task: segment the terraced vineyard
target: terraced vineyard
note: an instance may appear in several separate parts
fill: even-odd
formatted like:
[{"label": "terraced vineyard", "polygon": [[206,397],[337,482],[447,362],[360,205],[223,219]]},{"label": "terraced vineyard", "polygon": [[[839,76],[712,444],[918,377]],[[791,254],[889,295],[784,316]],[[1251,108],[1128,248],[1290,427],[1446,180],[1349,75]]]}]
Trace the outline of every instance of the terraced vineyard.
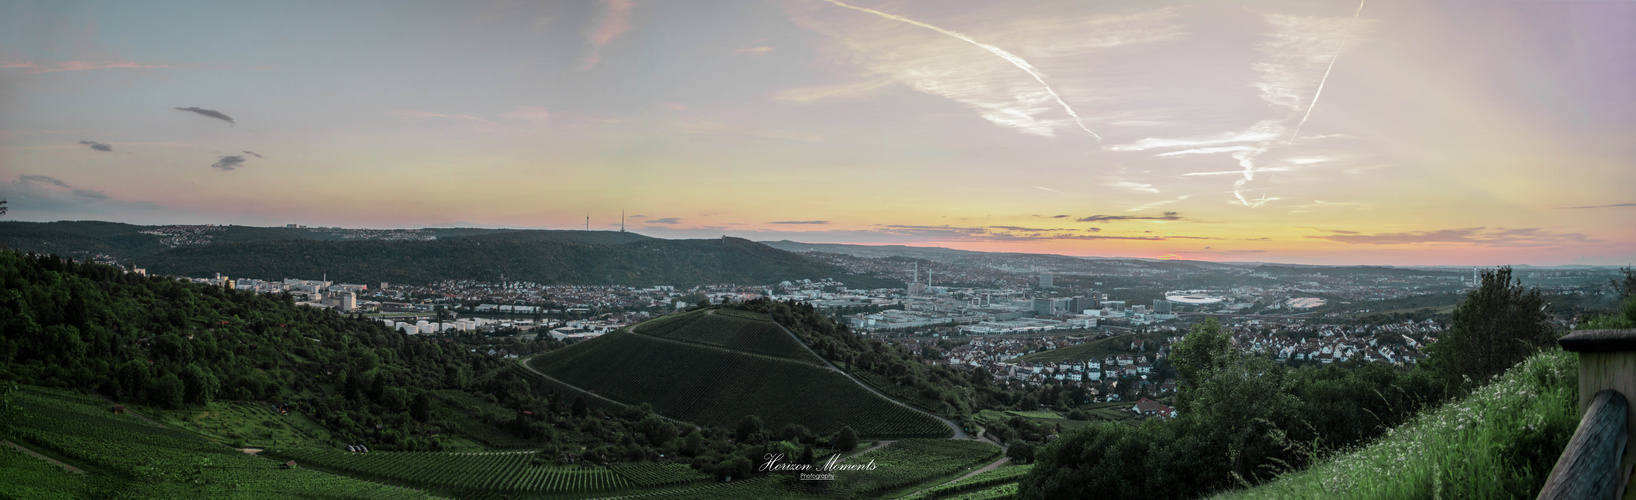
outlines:
[{"label": "terraced vineyard", "polygon": [[0,484],[5,485],[6,491],[0,494],[10,498],[49,499],[72,499],[86,496],[84,479],[82,475],[69,472],[62,468],[7,446],[0,446]]},{"label": "terraced vineyard", "polygon": [[742,499],[748,500],[804,498],[827,498],[817,493],[803,494],[804,487],[799,485],[788,476],[773,476],[756,478],[725,483],[715,483],[693,487],[609,497],[601,500],[697,500]]},{"label": "terraced vineyard", "polygon": [[648,487],[677,486],[710,478],[680,464],[638,464],[613,468],[548,465],[534,465],[535,452],[442,453],[438,452],[388,452],[350,453],[337,450],[308,448],[270,450],[266,452],[323,468],[374,479],[463,495],[498,493],[532,495],[566,493],[580,495]]},{"label": "terraced vineyard", "polygon": [[613,471],[636,486],[644,488],[655,487],[667,487],[711,480],[711,476],[698,472],[686,464],[676,463],[639,463],[612,467]]},{"label": "terraced vineyard", "polygon": [[[867,437],[938,437],[950,435],[948,427],[939,421],[871,393],[838,372],[793,360],[748,355],[718,348],[656,340],[645,335],[619,331],[532,359],[532,367],[564,382],[628,404],[650,403],[657,412],[676,419],[730,428],[746,415],[757,414],[769,428],[778,429],[790,423],[799,423],[819,433],[832,433],[847,425]],[[786,342],[797,342],[784,335]]]},{"label": "terraced vineyard", "polygon": [[836,486],[844,491],[846,496],[873,496],[912,486],[927,481],[953,475],[984,466],[1000,457],[1001,449],[997,446],[981,441],[953,440],[905,439],[895,442],[885,448],[860,455],[850,459],[845,463],[863,464],[872,461],[877,465],[876,470],[838,471]]},{"label": "terraced vineyard", "polygon": [[999,486],[1012,485],[1011,493],[1015,494],[1015,487],[1020,478],[1033,469],[1033,464],[1027,465],[1014,465],[1002,467],[951,483],[937,486],[908,497],[904,497],[900,500],[927,500],[938,499],[958,495],[962,498],[967,498],[962,493],[976,493],[993,489]]},{"label": "terraced vineyard", "polygon": [[[373,483],[301,468],[285,469],[276,461],[254,456],[202,439],[188,432],[156,425],[130,414],[111,414],[111,404],[101,399],[60,391],[26,387],[12,397],[23,413],[11,422],[11,439],[34,450],[51,455],[88,472],[81,479],[33,473],[38,467],[18,468],[20,486],[47,482],[72,488],[69,493],[76,497],[187,498],[239,496],[261,498],[292,497],[321,498],[426,498],[425,492]],[[37,460],[32,457],[0,456],[0,461]],[[0,475],[11,486],[9,465]],[[22,490],[0,491],[2,495]]]},{"label": "terraced vineyard", "polygon": [[783,331],[763,314],[729,309],[716,309],[669,316],[635,326],[632,330],[637,333],[672,340],[710,345],[750,353],[777,357],[815,364],[822,364],[822,360],[818,358]]}]

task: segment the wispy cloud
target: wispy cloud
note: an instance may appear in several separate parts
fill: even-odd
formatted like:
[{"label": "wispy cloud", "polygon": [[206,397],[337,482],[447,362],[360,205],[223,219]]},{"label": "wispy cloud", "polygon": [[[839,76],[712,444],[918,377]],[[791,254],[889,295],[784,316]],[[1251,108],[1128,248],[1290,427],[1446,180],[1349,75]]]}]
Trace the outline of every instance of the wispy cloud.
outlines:
[{"label": "wispy cloud", "polygon": [[1629,207],[1636,207],[1636,203],[1622,203],[1618,204],[1586,206],[1563,207],[1561,208],[1574,209],[1591,209],[1606,208]]},{"label": "wispy cloud", "polygon": [[648,221],[649,223],[664,224],[679,224],[681,221],[681,219],[672,217],[670,218],[661,218],[653,219]]},{"label": "wispy cloud", "polygon": [[1278,199],[1263,192],[1260,197],[1252,197],[1250,185],[1259,173],[1286,171],[1305,164],[1290,164],[1272,167],[1258,166],[1257,159],[1278,146],[1293,143],[1290,133],[1309,116],[1328,71],[1341,52],[1362,42],[1371,22],[1358,20],[1359,11],[1351,17],[1319,17],[1267,14],[1260,17],[1271,30],[1266,34],[1266,41],[1257,48],[1263,59],[1250,66],[1258,77],[1252,86],[1258,91],[1260,99],[1282,115],[1261,119],[1242,131],[1181,138],[1150,138],[1107,147],[1112,151],[1168,150],[1154,155],[1158,157],[1177,157],[1198,155],[1227,154],[1237,162],[1239,169],[1185,173],[1183,177],[1202,176],[1236,175],[1231,191],[1233,204],[1254,208]]},{"label": "wispy cloud", "polygon": [[853,6],[836,0],[826,0],[831,4],[924,28],[968,43],[983,49],[1008,62],[1029,75],[1039,83],[1040,88],[1068,114],[1079,128],[1100,142],[1102,138],[1087,127],[1080,116],[1047,82],[1042,72],[1024,59],[1001,48],[980,42],[964,34],[914,20],[909,18],[862,7]]},{"label": "wispy cloud", "polygon": [[1113,183],[1113,186],[1141,192],[1157,193],[1161,192],[1151,184],[1131,181],[1121,181],[1119,182]]},{"label": "wispy cloud", "polygon": [[1190,198],[1192,195],[1182,195],[1175,198],[1151,202],[1127,209],[1127,211],[1141,211],[1175,203]]},{"label": "wispy cloud", "polygon": [[262,155],[251,151],[246,150],[241,152],[245,154],[256,157],[257,158],[264,158]]},{"label": "wispy cloud", "polygon": [[735,54],[761,56],[775,51],[775,48],[767,45],[762,44],[759,40],[749,46],[733,50]]},{"label": "wispy cloud", "polygon": [[88,146],[94,150],[106,152],[112,152],[113,150],[112,146],[108,144],[94,141],[82,140],[79,144]]},{"label": "wispy cloud", "polygon": [[[957,101],[995,125],[1027,134],[1056,138],[1059,127],[1077,128],[1086,136],[1101,141],[1077,106],[1107,98],[1096,93],[1097,81],[1079,70],[1085,57],[1116,46],[1150,42],[1177,36],[1181,31],[1170,21],[1175,11],[1163,9],[1127,15],[1105,16],[1029,17],[1019,24],[985,23],[981,32],[960,31],[898,14],[827,0],[830,4],[847,10],[813,8],[809,15],[796,20],[839,41],[868,75],[882,75],[917,91]],[[1044,68],[1051,63],[1060,63],[1069,77],[1048,76]],[[855,12],[881,19],[875,22],[864,21]]]},{"label": "wispy cloud", "polygon": [[[1298,136],[1301,129],[1310,117],[1321,95],[1322,90],[1338,59],[1345,46],[1339,46],[1335,51],[1329,62],[1323,75],[1320,79],[1305,113],[1295,127],[1291,134],[1290,138],[1291,142]],[[1350,32],[1353,25],[1355,25],[1364,7],[1364,0],[1360,0],[1358,7],[1352,19],[1349,23],[1346,31]]]},{"label": "wispy cloud", "polygon": [[174,109],[198,114],[207,117],[222,120],[227,122],[231,125],[236,125],[234,119],[223,113],[215,110],[205,109],[197,107],[175,107]]},{"label": "wispy cloud", "polygon": [[807,221],[780,221],[770,222],[770,224],[793,225],[816,225],[829,224],[829,221],[825,220],[809,220]]},{"label": "wispy cloud", "polygon": [[588,35],[588,40],[593,46],[592,52],[583,60],[581,69],[588,69],[600,63],[600,49],[630,29],[629,20],[630,13],[636,4],[630,0],[602,0],[607,9],[603,18],[595,30]]},{"label": "wispy cloud", "polygon": [[36,61],[9,60],[0,62],[0,69],[21,69],[28,73],[43,73],[69,71],[78,71],[104,69],[159,69],[192,67],[187,65],[168,63],[141,63],[121,60],[103,61],[76,60],[70,61]]},{"label": "wispy cloud", "polygon": [[134,212],[152,211],[161,207],[147,202],[131,202],[116,199],[99,190],[76,187],[58,178],[45,175],[25,175],[9,182],[0,182],[0,199],[7,199],[11,216],[52,218],[119,217],[127,216]]},{"label": "wispy cloud", "polygon": [[539,122],[546,122],[551,118],[551,114],[548,108],[536,106],[526,106],[514,109],[500,115],[501,118]]},{"label": "wispy cloud", "polygon": [[1164,220],[1166,221],[1182,219],[1178,212],[1167,212],[1157,216],[1114,215],[1093,215],[1076,219],[1077,222],[1106,222],[1119,221],[1142,220]]},{"label": "wispy cloud", "polygon": [[1599,241],[1583,233],[1560,233],[1540,228],[1520,228],[1516,229],[1475,227],[1465,228],[1389,233],[1364,234],[1354,231],[1328,230],[1333,234],[1307,237],[1351,244],[1389,245],[1436,244],[1478,244],[1494,246],[1550,246],[1568,243],[1591,243]]},{"label": "wispy cloud", "polygon": [[806,103],[826,99],[848,99],[866,96],[872,91],[890,84],[895,81],[885,78],[881,78],[845,84],[793,88],[777,92],[772,96],[774,100],[799,103]]}]

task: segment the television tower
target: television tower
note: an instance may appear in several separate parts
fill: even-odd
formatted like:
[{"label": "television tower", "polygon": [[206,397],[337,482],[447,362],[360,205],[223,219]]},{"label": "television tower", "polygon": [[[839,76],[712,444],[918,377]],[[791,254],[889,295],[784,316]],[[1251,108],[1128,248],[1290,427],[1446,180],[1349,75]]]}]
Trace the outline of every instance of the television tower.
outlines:
[{"label": "television tower", "polygon": [[590,221],[589,212],[587,212],[585,228],[586,231],[589,231],[589,223]]},{"label": "television tower", "polygon": [[620,231],[621,233],[625,232],[625,212],[623,209],[621,212],[621,220]]}]

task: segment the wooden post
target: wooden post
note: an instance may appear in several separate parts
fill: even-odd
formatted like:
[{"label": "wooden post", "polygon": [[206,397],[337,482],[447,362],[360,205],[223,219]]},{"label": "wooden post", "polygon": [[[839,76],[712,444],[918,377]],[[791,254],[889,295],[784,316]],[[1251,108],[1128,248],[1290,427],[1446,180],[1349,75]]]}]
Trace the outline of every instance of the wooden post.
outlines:
[{"label": "wooden post", "polygon": [[[1619,393],[1628,401],[1636,401],[1636,329],[1612,329],[1608,330],[1579,330],[1559,339],[1559,344],[1566,350],[1579,353],[1579,407],[1582,420],[1590,408],[1597,393],[1604,390],[1611,390]],[[1625,498],[1632,498],[1624,493],[1632,475],[1632,466],[1636,464],[1636,447],[1626,443],[1621,462],[1621,483],[1615,491]],[[1627,405],[1627,411],[1625,436],[1636,436],[1636,405]]]}]

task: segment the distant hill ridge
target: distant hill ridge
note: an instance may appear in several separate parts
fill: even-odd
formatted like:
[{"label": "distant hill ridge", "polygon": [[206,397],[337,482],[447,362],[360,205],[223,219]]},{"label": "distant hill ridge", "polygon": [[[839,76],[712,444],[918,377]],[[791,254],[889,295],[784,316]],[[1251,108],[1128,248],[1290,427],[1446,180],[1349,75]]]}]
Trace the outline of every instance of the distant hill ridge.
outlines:
[{"label": "distant hill ridge", "polygon": [[[743,239],[667,240],[627,232],[442,228],[387,230],[229,226],[146,226],[90,221],[44,223],[0,222],[0,243],[13,250],[68,256],[82,260],[103,255],[160,274],[201,277],[219,273],[231,276],[270,279],[323,276],[339,281],[421,283],[452,279],[499,280],[501,273],[508,279],[547,284],[628,285],[768,284],[788,280],[831,278],[859,288],[903,286],[901,282],[847,274],[841,268]],[[400,240],[356,238],[385,236]]]}]

